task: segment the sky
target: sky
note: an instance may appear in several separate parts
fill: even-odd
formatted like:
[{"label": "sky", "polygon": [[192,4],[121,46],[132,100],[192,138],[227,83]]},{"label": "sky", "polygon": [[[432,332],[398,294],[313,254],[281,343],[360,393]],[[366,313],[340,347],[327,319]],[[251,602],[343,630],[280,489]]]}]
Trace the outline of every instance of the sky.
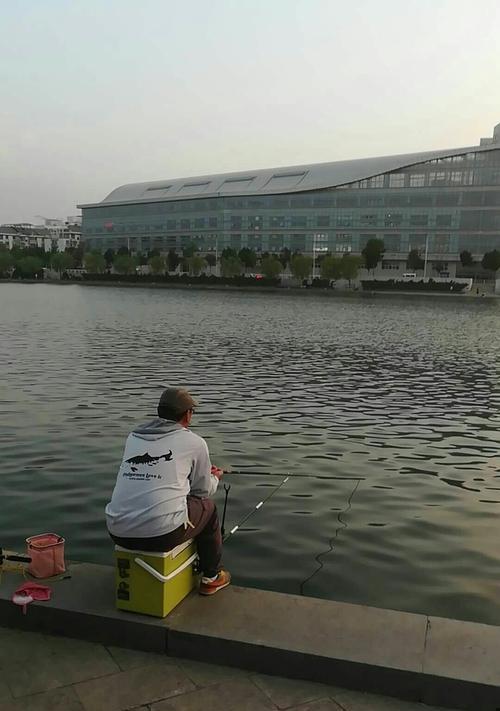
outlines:
[{"label": "sky", "polygon": [[42,217],[61,218],[79,213],[75,205],[100,201],[118,185],[135,182],[475,145],[500,122],[500,0],[217,0],[18,0],[0,0],[2,55],[0,69],[0,222],[42,222]]}]

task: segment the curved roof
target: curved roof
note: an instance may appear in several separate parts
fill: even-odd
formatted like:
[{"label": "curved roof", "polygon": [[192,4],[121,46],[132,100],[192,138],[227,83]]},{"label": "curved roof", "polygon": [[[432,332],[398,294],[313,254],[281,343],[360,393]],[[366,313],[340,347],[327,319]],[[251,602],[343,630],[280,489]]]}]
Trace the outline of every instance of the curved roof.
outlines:
[{"label": "curved roof", "polygon": [[291,193],[338,187],[384,173],[391,172],[436,159],[473,152],[481,152],[500,149],[500,144],[491,144],[484,146],[479,146],[379,157],[277,168],[243,171],[150,182],[134,183],[121,186],[112,191],[101,203],[81,205],[77,207],[91,207],[129,203],[165,201],[193,198]]}]

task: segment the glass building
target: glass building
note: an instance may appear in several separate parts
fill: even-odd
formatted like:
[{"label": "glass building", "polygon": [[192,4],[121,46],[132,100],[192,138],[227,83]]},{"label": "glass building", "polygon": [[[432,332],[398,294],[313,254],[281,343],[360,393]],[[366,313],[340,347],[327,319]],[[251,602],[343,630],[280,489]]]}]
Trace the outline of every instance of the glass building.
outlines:
[{"label": "glass building", "polygon": [[482,139],[479,146],[421,153],[224,174],[125,185],[113,190],[101,203],[80,205],[83,211],[82,234],[87,249],[116,249],[126,245],[133,253],[159,249],[163,254],[174,248],[180,254],[184,245],[194,243],[202,253],[220,253],[225,247],[248,247],[258,252],[278,253],[283,249],[312,255],[326,252],[359,254],[368,240],[375,237],[384,240],[385,254],[377,272],[394,277],[390,272],[405,271],[409,252],[416,249],[431,262],[437,263],[441,272],[453,276],[462,251],[467,250],[479,261],[486,252],[500,248],[500,124],[495,127],[493,138]]}]

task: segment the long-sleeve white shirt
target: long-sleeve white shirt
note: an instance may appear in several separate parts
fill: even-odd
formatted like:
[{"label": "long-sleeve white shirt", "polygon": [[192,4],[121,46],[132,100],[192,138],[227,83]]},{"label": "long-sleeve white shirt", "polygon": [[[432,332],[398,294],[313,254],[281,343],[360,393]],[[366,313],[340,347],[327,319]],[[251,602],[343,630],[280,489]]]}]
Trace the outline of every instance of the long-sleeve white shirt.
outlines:
[{"label": "long-sleeve white shirt", "polygon": [[187,498],[188,494],[201,498],[211,497],[217,489],[218,479],[211,474],[211,464],[207,444],[200,436],[176,423],[161,419],[156,419],[131,432],[126,441],[124,453],[112,497],[105,510],[108,530],[116,536],[146,538],[155,537],[171,532],[188,521]]}]

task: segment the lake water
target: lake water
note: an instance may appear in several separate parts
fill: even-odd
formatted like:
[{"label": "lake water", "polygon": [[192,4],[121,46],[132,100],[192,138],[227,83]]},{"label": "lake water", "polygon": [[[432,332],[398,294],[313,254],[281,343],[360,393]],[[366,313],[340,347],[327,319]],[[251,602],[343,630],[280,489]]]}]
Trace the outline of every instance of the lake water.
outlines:
[{"label": "lake water", "polygon": [[208,440],[213,462],[240,472],[232,474],[226,528],[236,524],[290,472],[290,480],[226,543],[225,561],[237,584],[386,607],[500,624],[500,372],[500,302],[469,298],[351,299],[307,295],[188,291],[135,288],[0,284],[0,418],[1,494],[0,545],[20,550],[26,536],[52,530],[66,536],[68,558],[110,563],[113,551],[104,526],[103,509],[111,494],[128,430],[154,415],[159,394],[167,384],[186,384],[201,400],[192,427]]}]

